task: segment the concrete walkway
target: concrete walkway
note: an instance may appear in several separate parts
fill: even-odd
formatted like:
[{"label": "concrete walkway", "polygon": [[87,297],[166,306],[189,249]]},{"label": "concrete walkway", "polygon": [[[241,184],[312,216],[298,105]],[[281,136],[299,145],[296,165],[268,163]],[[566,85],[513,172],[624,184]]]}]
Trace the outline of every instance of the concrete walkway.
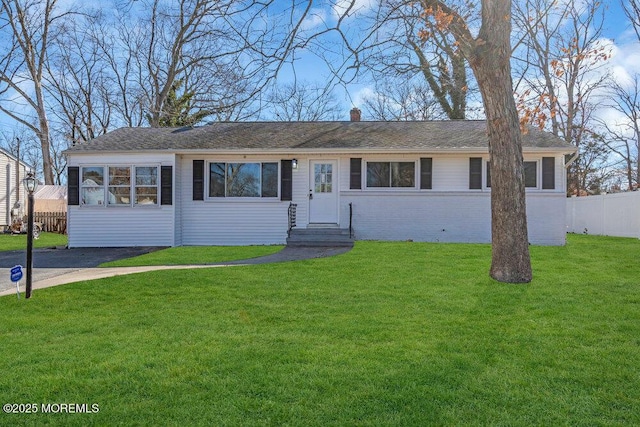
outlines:
[{"label": "concrete walkway", "polygon": [[[334,256],[350,251],[351,247],[340,247],[336,248],[330,247],[286,247],[275,254],[249,259],[218,263],[199,265],[176,265],[154,266],[128,267],[100,268],[67,267],[63,268],[33,268],[32,291],[44,288],[70,283],[143,272],[174,269],[218,268],[223,267],[242,266],[294,261]],[[16,294],[16,285],[8,280],[8,273],[7,280],[0,283],[0,296]],[[25,291],[25,278],[18,284],[22,295]]]}]

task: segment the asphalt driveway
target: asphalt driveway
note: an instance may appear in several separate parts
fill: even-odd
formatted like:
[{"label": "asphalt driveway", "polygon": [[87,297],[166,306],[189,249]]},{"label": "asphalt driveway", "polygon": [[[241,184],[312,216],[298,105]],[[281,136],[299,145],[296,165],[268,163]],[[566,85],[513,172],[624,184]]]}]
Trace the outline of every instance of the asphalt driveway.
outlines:
[{"label": "asphalt driveway", "polygon": [[[33,282],[35,283],[74,272],[96,267],[105,262],[127,258],[151,252],[160,249],[160,247],[128,247],[124,248],[61,248],[33,249]],[[26,249],[17,251],[0,251],[0,293],[15,288],[15,284],[10,281],[10,269],[17,264],[26,267]],[[24,278],[21,283],[24,288]]]},{"label": "asphalt driveway", "polygon": [[[33,249],[33,268],[40,268],[73,269],[82,268],[89,268],[96,267],[102,263],[136,256],[162,249],[161,247],[126,247],[122,248],[59,248]],[[26,268],[26,250],[12,251],[0,252],[0,268],[10,268],[16,265],[21,265]]]},{"label": "asphalt driveway", "polygon": [[[33,256],[34,267],[33,274],[33,282],[34,288],[54,286],[81,280],[89,280],[116,275],[161,269],[196,268],[204,268],[294,261],[335,256],[349,251],[352,247],[286,247],[277,253],[251,259],[233,261],[214,264],[177,266],[126,267],[122,268],[95,268],[100,264],[109,261],[132,257],[162,249],[162,247],[132,247],[130,248],[81,248],[35,249]],[[16,265],[26,266],[26,255],[25,250],[19,251],[0,252],[0,295],[9,294],[16,288],[16,284],[10,281],[10,268]],[[19,285],[24,291],[24,279]],[[2,268],[7,273],[2,276]]]}]

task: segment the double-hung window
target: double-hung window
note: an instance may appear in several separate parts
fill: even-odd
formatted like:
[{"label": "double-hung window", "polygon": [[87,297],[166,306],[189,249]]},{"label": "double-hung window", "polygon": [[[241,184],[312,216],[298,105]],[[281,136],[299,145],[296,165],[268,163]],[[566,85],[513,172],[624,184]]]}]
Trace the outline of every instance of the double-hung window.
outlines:
[{"label": "double-hung window", "polygon": [[135,179],[134,196],[135,194],[134,203],[136,205],[158,205],[158,166],[135,166]]},{"label": "double-hung window", "polygon": [[367,162],[366,167],[366,182],[368,188],[415,188],[415,162]]},{"label": "double-hung window", "polygon": [[108,166],[109,171],[108,178],[109,183],[108,188],[108,199],[107,203],[110,205],[121,205],[128,206],[131,202],[131,168],[127,166]]},{"label": "double-hung window", "polygon": [[93,166],[89,167],[83,167],[81,177],[81,199],[83,205],[104,205],[104,197],[105,191],[104,186],[105,182],[104,175],[104,167],[100,166]]},{"label": "double-hung window", "polygon": [[235,163],[213,162],[209,164],[209,197],[213,198],[222,197],[270,198],[276,198],[278,195],[278,162],[250,163]]}]

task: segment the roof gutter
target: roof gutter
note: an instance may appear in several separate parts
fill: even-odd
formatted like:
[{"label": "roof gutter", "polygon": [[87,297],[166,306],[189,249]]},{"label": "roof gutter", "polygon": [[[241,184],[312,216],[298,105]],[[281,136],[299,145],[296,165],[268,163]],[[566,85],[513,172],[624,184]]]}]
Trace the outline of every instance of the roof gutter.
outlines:
[{"label": "roof gutter", "polygon": [[[421,148],[386,148],[388,149],[360,147],[347,148],[301,149],[293,147],[289,148],[267,149],[246,148],[238,149],[224,149],[220,150],[212,149],[162,149],[140,150],[106,150],[86,151],[82,150],[74,151],[67,150],[64,154],[69,155],[123,154],[147,154],[151,153],[179,155],[248,155],[267,155],[320,154],[324,155],[331,154],[354,154],[358,153],[369,154],[414,154],[423,153],[446,154],[488,154],[488,147],[472,147],[450,148],[429,147]],[[561,152],[567,154],[574,150],[569,151],[564,147],[528,147],[523,149],[523,153]]]}]

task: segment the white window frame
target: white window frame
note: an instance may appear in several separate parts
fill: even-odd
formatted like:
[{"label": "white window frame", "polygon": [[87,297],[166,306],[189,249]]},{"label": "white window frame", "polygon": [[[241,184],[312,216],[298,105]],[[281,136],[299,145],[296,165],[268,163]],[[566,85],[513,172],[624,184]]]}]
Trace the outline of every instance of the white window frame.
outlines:
[{"label": "white window frame", "polygon": [[[210,160],[206,162],[205,189],[206,200],[219,202],[228,201],[242,201],[249,202],[262,201],[266,202],[273,201],[280,201],[281,185],[281,162],[278,160],[254,160],[242,159],[240,160]],[[227,196],[227,181],[226,177],[228,164],[258,164],[260,168],[260,181],[259,196]],[[211,164],[225,164],[225,170],[224,188],[225,196],[211,196]],[[276,164],[276,194],[273,196],[262,196],[263,174],[263,164]]]},{"label": "white window frame", "polygon": [[[80,167],[80,198],[82,206],[93,207],[101,207],[105,206],[105,184],[106,180],[105,167],[104,165],[97,165],[91,164],[89,165],[84,165]],[[86,169],[97,169],[102,168],[102,183],[97,185],[85,184],[86,179],[85,181],[84,177]],[[87,203],[86,200],[87,199],[86,195],[85,190],[95,190],[91,192],[96,194],[101,191],[102,193],[100,197],[96,197],[97,203]]]},{"label": "white window frame", "polygon": [[[373,160],[364,159],[362,178],[364,182],[364,189],[368,191],[404,191],[419,190],[419,161],[403,159],[381,160]],[[389,187],[372,187],[368,185],[368,163],[413,163],[414,167],[413,186],[409,187],[395,187],[390,185]]]},{"label": "white window frame", "polygon": [[[160,172],[160,165],[154,164],[155,165],[143,164],[137,164],[132,166],[132,170],[131,201],[133,207],[155,207],[160,205],[160,179],[161,181]],[[137,170],[139,168],[155,168],[156,171],[155,176],[155,185],[139,184],[137,178],[138,175]],[[139,188],[152,188],[155,187],[155,196],[156,200],[155,203],[139,203],[137,199],[138,195],[136,190]]]},{"label": "white window frame", "polygon": [[[106,165],[105,168],[107,172],[105,182],[106,180],[106,203],[108,206],[127,207],[131,205],[131,188],[133,176],[132,170],[132,166],[128,165]],[[129,170],[129,185],[115,184],[111,183],[111,168],[125,168]],[[111,196],[112,194],[110,190],[112,188],[129,188],[129,199],[128,203],[119,203],[111,202]],[[116,200],[116,196],[114,196],[114,200]]]},{"label": "white window frame", "polygon": [[[145,163],[137,164],[126,164],[114,163],[112,164],[104,164],[98,165],[94,164],[80,165],[80,184],[81,206],[86,207],[109,207],[122,208],[126,207],[141,208],[157,207],[160,206],[161,188],[160,189],[161,180],[160,173],[161,169],[161,165],[156,163],[152,164]],[[112,185],[109,178],[109,174],[110,168],[128,168],[130,172],[130,182],[128,186],[120,184]],[[142,167],[155,168],[156,172],[155,185],[138,185],[136,175],[137,169]],[[156,191],[156,199],[155,203],[148,203],[142,204],[136,202],[136,187],[155,187]],[[103,183],[97,186],[85,185],[83,179],[85,169],[101,168],[103,172]],[[129,203],[109,203],[109,187],[120,188],[129,188]],[[96,204],[85,203],[85,189],[93,189],[102,191],[102,195]]]}]

